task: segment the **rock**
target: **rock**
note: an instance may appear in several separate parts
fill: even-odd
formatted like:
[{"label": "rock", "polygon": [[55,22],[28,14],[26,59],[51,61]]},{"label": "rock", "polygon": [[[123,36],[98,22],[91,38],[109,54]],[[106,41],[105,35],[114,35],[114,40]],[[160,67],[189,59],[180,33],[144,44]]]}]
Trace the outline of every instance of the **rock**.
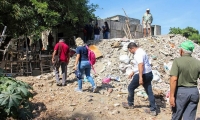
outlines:
[{"label": "rock", "polygon": [[74,107],[70,107],[67,109],[71,112],[73,112],[75,108]]},{"label": "rock", "polygon": [[120,113],[118,110],[113,110],[111,113],[111,115],[114,115]]},{"label": "rock", "polygon": [[113,89],[112,88],[108,88],[108,90],[107,90],[109,94],[113,92]]},{"label": "rock", "polygon": [[39,80],[41,79],[41,75],[40,75],[35,78]]},{"label": "rock", "polygon": [[116,107],[121,106],[119,105],[121,104],[117,103],[113,105]]}]

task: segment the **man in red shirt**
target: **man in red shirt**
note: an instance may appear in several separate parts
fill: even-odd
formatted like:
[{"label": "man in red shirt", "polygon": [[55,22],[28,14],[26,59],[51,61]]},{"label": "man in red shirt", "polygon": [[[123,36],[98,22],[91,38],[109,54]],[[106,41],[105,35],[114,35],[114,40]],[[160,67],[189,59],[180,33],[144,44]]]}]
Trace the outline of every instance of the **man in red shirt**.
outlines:
[{"label": "man in red shirt", "polygon": [[[65,44],[65,40],[64,39],[60,39],[58,43],[55,45],[54,50],[52,57],[52,63],[56,62],[55,61],[55,55],[58,54],[59,49],[60,51],[60,56],[59,54],[60,61],[60,65],[54,68],[55,70],[55,74],[57,85],[58,86],[62,86],[60,85],[65,86],[66,84],[67,66],[69,62],[70,56],[70,52],[69,48],[67,44]],[[59,68],[61,65],[62,75],[62,84],[60,83],[59,78]]]}]

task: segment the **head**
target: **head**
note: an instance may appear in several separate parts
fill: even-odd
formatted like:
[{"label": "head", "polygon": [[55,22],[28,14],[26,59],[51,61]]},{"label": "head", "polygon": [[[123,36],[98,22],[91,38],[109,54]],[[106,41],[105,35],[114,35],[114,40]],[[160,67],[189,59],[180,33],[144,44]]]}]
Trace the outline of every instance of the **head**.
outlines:
[{"label": "head", "polygon": [[98,24],[95,24],[95,27],[98,27]]},{"label": "head", "polygon": [[84,46],[85,45],[83,40],[79,37],[75,40],[76,45],[79,46]]},{"label": "head", "polygon": [[146,9],[146,11],[149,15],[150,12],[150,9],[148,9],[150,8]]},{"label": "head", "polygon": [[193,51],[194,47],[194,45],[192,41],[188,40],[187,41],[180,43],[182,44],[178,47],[180,47],[180,51],[179,51],[181,56],[187,54],[191,55]]},{"label": "head", "polygon": [[106,22],[104,22],[105,26],[108,26],[108,23]]},{"label": "head", "polygon": [[139,47],[135,44],[137,43],[132,42],[130,43],[129,43],[127,47],[129,51],[129,52],[134,53],[135,53],[138,48]]},{"label": "head", "polygon": [[65,39],[61,38],[60,40],[59,38],[59,42],[65,42]]}]

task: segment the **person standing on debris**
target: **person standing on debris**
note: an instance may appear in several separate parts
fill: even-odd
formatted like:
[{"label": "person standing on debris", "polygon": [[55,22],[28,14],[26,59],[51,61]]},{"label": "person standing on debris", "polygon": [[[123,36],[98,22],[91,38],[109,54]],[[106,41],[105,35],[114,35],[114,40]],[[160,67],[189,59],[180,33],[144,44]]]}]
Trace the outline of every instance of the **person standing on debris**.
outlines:
[{"label": "person standing on debris", "polygon": [[146,37],[146,31],[149,37],[151,34],[151,24],[153,21],[153,17],[151,13],[150,14],[150,9],[146,9],[146,13],[144,14],[142,19],[143,29],[143,37]]},{"label": "person standing on debris", "polygon": [[97,23],[94,28],[94,35],[95,39],[93,40],[100,40],[100,33],[101,29],[98,25]]},{"label": "person standing on debris", "polygon": [[104,39],[108,39],[108,35],[110,30],[109,29],[108,23],[106,22],[104,22],[105,25],[103,30],[104,34]]},{"label": "person standing on debris", "polygon": [[87,41],[87,30],[86,25],[83,29],[84,39],[84,43],[88,42]]},{"label": "person standing on debris", "polygon": [[[83,76],[84,72],[85,73],[87,80],[91,83],[92,87],[92,91],[95,92],[96,92],[96,86],[93,79],[90,74],[91,70],[91,65],[88,58],[88,50],[83,41],[80,37],[76,39],[75,42],[77,46],[76,51],[77,54],[74,68],[72,69],[77,70],[82,74],[80,76],[84,77]],[[75,91],[78,92],[82,92],[82,84],[83,78],[78,78],[78,88],[75,88]]]},{"label": "person standing on debris", "polygon": [[93,25],[90,23],[88,27],[87,34],[88,36],[88,40],[92,40],[93,29]]},{"label": "person standing on debris", "polygon": [[183,117],[183,120],[195,120],[199,98],[199,92],[197,86],[197,80],[200,76],[200,61],[196,59],[191,56],[192,52],[193,52],[194,46],[193,42],[189,40],[186,41],[181,43],[180,48],[180,53],[181,57],[174,59],[170,73],[171,78],[170,79],[170,104],[172,107],[172,120],[181,120]]},{"label": "person standing on debris", "polygon": [[[55,55],[57,54],[59,58],[59,64],[55,66],[54,67],[55,72],[55,76],[57,84],[57,86],[66,86],[66,82],[67,70],[67,66],[69,62],[70,58],[70,50],[68,45],[66,44],[64,39],[60,39],[58,43],[55,45],[54,50],[52,57],[52,63],[54,64],[56,62],[55,59]],[[62,84],[60,83],[59,78],[59,68],[61,65],[62,75]]]},{"label": "person standing on debris", "polygon": [[145,109],[145,112],[150,114],[156,116],[157,113],[156,112],[155,98],[153,94],[151,82],[153,78],[153,76],[151,66],[149,62],[149,59],[145,51],[137,46],[136,43],[131,42],[131,43],[128,44],[128,50],[132,53],[134,54],[134,60],[136,64],[134,69],[135,73],[133,71],[129,76],[129,78],[132,78],[132,80],[128,87],[128,103],[124,102],[122,103],[123,107],[129,109],[134,108],[134,91],[139,85],[143,85],[144,88],[148,96],[148,98],[150,102],[150,109]]}]

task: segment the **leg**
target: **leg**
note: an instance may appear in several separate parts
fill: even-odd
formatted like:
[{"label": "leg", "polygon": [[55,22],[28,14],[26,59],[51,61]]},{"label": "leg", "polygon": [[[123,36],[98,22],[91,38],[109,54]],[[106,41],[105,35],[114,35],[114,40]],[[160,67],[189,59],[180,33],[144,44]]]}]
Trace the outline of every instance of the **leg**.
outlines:
[{"label": "leg", "polygon": [[146,28],[143,28],[143,37],[146,37]]},{"label": "leg", "polygon": [[97,35],[97,40],[100,40],[100,35]]},{"label": "leg", "polygon": [[146,23],[143,23],[143,37],[146,37],[146,30],[147,28]]},{"label": "leg", "polygon": [[148,36],[151,36],[151,24],[149,23],[147,23],[148,31]]},{"label": "leg", "polygon": [[85,74],[87,79],[88,79],[92,86],[92,88],[96,87],[95,82],[94,84],[94,79],[92,78],[90,74],[91,70],[91,66],[89,62],[87,64],[87,68],[85,68]]},{"label": "leg", "polygon": [[145,89],[146,93],[147,93],[150,104],[150,110],[152,111],[156,111],[155,98],[153,94],[151,82],[153,78],[153,74],[151,73],[146,73],[148,74],[144,74],[143,77],[144,82],[143,86]]},{"label": "leg", "polygon": [[134,91],[139,85],[139,74],[135,74],[131,82],[128,87],[128,98],[127,98],[129,106],[135,105],[134,104]]},{"label": "leg", "polygon": [[108,32],[105,32],[105,39],[108,39]]},{"label": "leg", "polygon": [[62,85],[64,86],[66,83],[67,70],[67,66],[65,62],[63,62],[61,63],[62,77]]},{"label": "leg", "polygon": [[94,37],[94,40],[97,40],[97,35],[94,35],[95,39]]},{"label": "leg", "polygon": [[59,82],[59,67],[55,67],[54,69],[56,81],[57,84],[61,84]]},{"label": "leg", "polygon": [[188,104],[190,96],[188,96],[187,91],[188,90],[182,87],[178,87],[180,88],[177,88],[177,92],[175,98],[175,107],[172,108],[172,120],[181,120],[186,107]]},{"label": "leg", "polygon": [[199,100],[199,96],[198,89],[196,88],[188,88],[188,92],[189,90],[191,94],[192,94],[190,98],[190,101],[185,110],[183,114],[183,120],[195,120],[197,109],[198,104]]}]

